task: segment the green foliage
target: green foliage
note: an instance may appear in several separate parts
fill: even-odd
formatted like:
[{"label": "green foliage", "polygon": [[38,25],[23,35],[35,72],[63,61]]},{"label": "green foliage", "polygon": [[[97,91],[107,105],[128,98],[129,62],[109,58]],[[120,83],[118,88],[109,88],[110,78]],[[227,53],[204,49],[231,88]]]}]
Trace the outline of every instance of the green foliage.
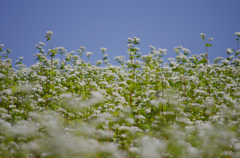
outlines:
[{"label": "green foliage", "polygon": [[[156,50],[152,45],[150,54],[141,56],[138,52],[139,38],[128,38],[128,51],[130,63],[118,58],[119,66],[113,66],[106,62],[104,67],[92,65],[82,60],[82,52],[86,49],[81,46],[79,52],[80,57],[73,57],[73,53],[66,53],[66,57],[60,63],[54,58],[57,53],[63,54],[63,48],[51,50],[48,55],[43,53],[42,44],[35,46],[40,51],[35,55],[39,63],[28,68],[23,64],[22,58],[17,62],[18,70],[13,69],[12,64],[7,55],[3,55],[6,59],[0,61],[0,142],[0,152],[2,157],[110,157],[222,157],[229,153],[233,157],[238,155],[240,136],[238,131],[240,112],[240,97],[239,93],[240,83],[240,69],[239,59],[231,59],[227,62],[220,63],[220,59],[215,60],[215,64],[209,64],[206,55],[195,55],[189,56],[190,52],[187,48],[178,47],[174,49],[177,55],[175,59],[171,59],[169,64],[162,65],[161,59],[166,51],[161,49]],[[48,31],[46,38],[50,42],[52,32]],[[51,65],[46,59],[51,57]],[[104,54],[107,49],[101,48]],[[213,45],[205,44],[206,48]],[[107,60],[106,54],[102,60]],[[182,48],[184,53],[179,52]],[[204,40],[205,35],[201,35]]]}]

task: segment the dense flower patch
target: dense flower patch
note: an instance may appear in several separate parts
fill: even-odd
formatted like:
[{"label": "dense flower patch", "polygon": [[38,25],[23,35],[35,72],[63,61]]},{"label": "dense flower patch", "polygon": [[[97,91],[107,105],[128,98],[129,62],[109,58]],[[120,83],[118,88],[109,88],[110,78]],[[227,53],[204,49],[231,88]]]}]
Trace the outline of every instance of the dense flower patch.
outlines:
[{"label": "dense flower patch", "polygon": [[[106,48],[101,48],[103,59],[96,61],[96,66],[82,60],[83,52],[89,57],[94,53],[85,52],[86,48],[81,46],[79,50],[68,53],[63,47],[53,48],[50,42],[50,48],[46,54],[43,48],[45,44],[41,42],[35,47],[40,51],[35,55],[37,63],[27,68],[21,56],[16,65],[17,69],[13,69],[12,60],[7,57],[11,53],[10,49],[3,50],[4,44],[0,45],[1,56],[0,67],[0,157],[144,157],[148,158],[189,157],[240,157],[240,61],[239,56],[240,50],[227,49],[228,58],[217,57],[211,65],[208,60],[208,53],[199,55],[192,55],[189,49],[180,46],[173,48],[176,53],[176,58],[168,58],[169,62],[164,64],[162,57],[166,55],[166,49],[157,49],[150,45],[151,51],[148,55],[141,55],[138,47],[140,39],[135,37],[128,39],[128,48],[129,60],[125,61],[124,56],[118,56],[113,59],[119,62],[119,66],[113,66],[109,62]],[[51,41],[52,32],[48,31],[46,35],[47,41]],[[61,59],[54,58],[57,53],[62,54]],[[236,31],[237,41],[239,41],[240,33]],[[206,50],[211,45],[205,42]],[[205,41],[205,34],[200,35]],[[209,41],[214,40],[210,37]]]}]

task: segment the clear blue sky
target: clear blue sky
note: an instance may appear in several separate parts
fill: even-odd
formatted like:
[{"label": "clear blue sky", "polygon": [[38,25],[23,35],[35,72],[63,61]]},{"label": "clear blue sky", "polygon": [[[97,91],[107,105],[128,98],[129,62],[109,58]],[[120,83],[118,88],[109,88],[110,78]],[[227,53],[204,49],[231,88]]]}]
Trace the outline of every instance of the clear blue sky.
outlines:
[{"label": "clear blue sky", "polygon": [[[150,52],[149,44],[157,48],[166,48],[168,56],[163,60],[166,62],[168,57],[176,57],[173,48],[180,45],[190,50],[194,54],[198,54],[205,53],[204,41],[200,37],[199,33],[205,33],[207,39],[211,38],[215,39],[210,43],[214,46],[209,49],[209,58],[211,63],[215,57],[226,56],[226,48],[232,48],[236,49],[236,37],[235,32],[240,32],[240,0],[140,0],[54,0],[48,0],[38,1],[28,0],[8,1],[1,0],[0,11],[0,44],[4,44],[4,52],[8,48],[12,50],[10,56],[14,64],[20,55],[24,57],[23,63],[29,66],[36,62],[34,55],[39,51],[34,47],[40,41],[45,43],[44,49],[47,51],[50,47],[44,36],[47,30],[53,31],[52,40],[51,40],[53,48],[63,46],[68,52],[75,51],[81,46],[86,47],[86,51],[94,52],[90,59],[91,65],[102,58],[101,47],[106,47],[110,62],[114,65],[118,64],[112,59],[116,56],[123,56],[128,57],[127,52],[127,41],[128,37],[136,37],[140,38],[140,52],[144,55]],[[84,54],[84,61],[88,60]]]}]

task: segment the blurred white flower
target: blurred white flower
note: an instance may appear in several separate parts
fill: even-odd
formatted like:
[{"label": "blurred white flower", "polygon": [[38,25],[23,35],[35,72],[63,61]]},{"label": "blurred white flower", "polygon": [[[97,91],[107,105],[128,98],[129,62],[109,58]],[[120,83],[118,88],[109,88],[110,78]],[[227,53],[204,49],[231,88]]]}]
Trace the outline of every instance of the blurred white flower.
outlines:
[{"label": "blurred white flower", "polygon": [[239,38],[240,36],[240,32],[235,32],[235,36],[236,34]]},{"label": "blurred white flower", "polygon": [[72,98],[72,94],[68,93],[66,94],[62,94],[61,93],[60,98],[64,99],[68,99]]},{"label": "blurred white flower", "polygon": [[202,38],[203,40],[206,34],[202,33],[200,33],[200,35]]},{"label": "blurred white flower", "polygon": [[88,57],[94,53],[91,52],[85,52],[85,53]]},{"label": "blurred white flower", "polygon": [[229,49],[228,47],[227,52],[230,53],[234,52],[234,49],[230,48]]},{"label": "blurred white flower", "polygon": [[49,30],[49,31],[46,32],[46,34],[53,34],[53,32]]},{"label": "blurred white flower", "polygon": [[103,47],[100,49],[104,52],[108,51],[106,50],[108,49]]},{"label": "blurred white flower", "polygon": [[207,39],[210,41],[211,41],[214,39],[212,38]]}]

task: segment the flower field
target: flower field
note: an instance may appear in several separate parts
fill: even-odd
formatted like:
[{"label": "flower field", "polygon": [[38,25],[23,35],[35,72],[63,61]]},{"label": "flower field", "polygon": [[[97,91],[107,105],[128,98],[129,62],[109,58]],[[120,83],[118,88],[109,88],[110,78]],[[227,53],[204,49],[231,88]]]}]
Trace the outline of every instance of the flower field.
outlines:
[{"label": "flower field", "polygon": [[[94,53],[85,51],[87,49],[81,46],[77,51],[67,52],[63,47],[53,48],[51,44],[52,31],[47,31],[45,36],[50,47],[46,54],[43,47],[47,47],[42,41],[34,47],[40,52],[34,55],[37,63],[27,68],[21,56],[17,62],[14,70],[12,60],[7,57],[12,50],[5,49],[3,44],[0,45],[1,56],[0,61],[0,157],[19,157],[39,158],[43,157],[52,158],[66,157],[89,158],[111,157],[122,158],[178,158],[240,157],[240,61],[238,44],[237,50],[226,48],[226,58],[218,57],[211,63],[209,62],[207,48],[211,46],[212,37],[206,42],[204,33],[199,35],[205,42],[206,54],[192,55],[189,49],[179,46],[174,48],[176,58],[168,58],[169,62],[163,63],[162,57],[167,55],[165,49],[150,47],[151,51],[148,55],[141,55],[138,47],[140,40],[136,37],[127,40],[129,60],[125,60],[125,56],[118,56],[114,58],[120,65],[114,66],[109,63],[106,47],[101,49],[104,59],[98,60],[94,66],[83,60],[81,56],[85,55],[89,58]],[[240,32],[236,32],[237,42],[239,42]],[[56,58],[56,54],[61,54],[61,59]]]}]

